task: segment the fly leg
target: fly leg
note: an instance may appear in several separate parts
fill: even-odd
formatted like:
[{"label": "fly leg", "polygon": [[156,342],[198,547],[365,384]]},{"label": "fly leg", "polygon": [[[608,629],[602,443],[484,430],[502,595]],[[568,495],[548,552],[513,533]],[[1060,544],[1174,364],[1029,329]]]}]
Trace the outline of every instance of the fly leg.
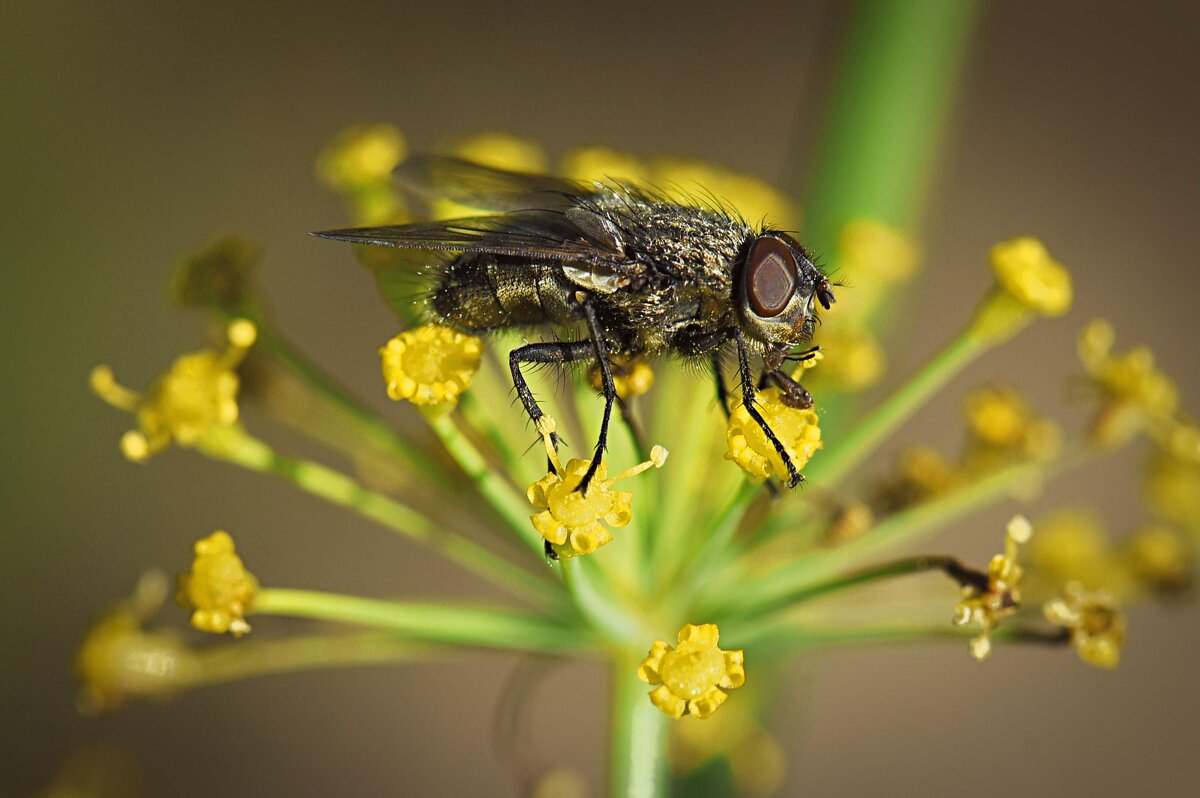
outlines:
[{"label": "fly leg", "polygon": [[715,383],[717,400],[727,420],[730,416],[730,410],[728,400],[728,391],[724,380],[721,360],[719,354],[714,354],[711,362]]},{"label": "fly leg", "polygon": [[788,487],[796,487],[803,479],[784,446],[762,416],[756,405],[756,391],[754,378],[750,363],[749,350],[743,333],[735,328],[733,335],[737,345],[738,358],[743,397],[743,404],[748,413],[763,431],[788,470]]},{"label": "fly leg", "polygon": [[774,384],[780,389],[782,401],[788,406],[800,409],[810,409],[813,405],[813,397],[802,385],[782,370],[774,370],[763,373],[765,380]]},{"label": "fly leg", "polygon": [[[521,372],[520,364],[568,363],[588,359],[592,354],[593,348],[588,341],[580,342],[552,342],[528,344],[511,351],[509,357],[510,369],[516,393],[536,428],[544,415]],[[558,444],[557,433],[551,433],[551,440],[556,449]]]},{"label": "fly leg", "polygon": [[599,434],[591,462],[576,490],[585,493],[599,466],[606,447],[611,414],[614,403],[618,399],[611,368],[607,347],[591,302],[585,299],[582,304],[589,331],[594,356],[601,375],[602,391],[605,402]]}]

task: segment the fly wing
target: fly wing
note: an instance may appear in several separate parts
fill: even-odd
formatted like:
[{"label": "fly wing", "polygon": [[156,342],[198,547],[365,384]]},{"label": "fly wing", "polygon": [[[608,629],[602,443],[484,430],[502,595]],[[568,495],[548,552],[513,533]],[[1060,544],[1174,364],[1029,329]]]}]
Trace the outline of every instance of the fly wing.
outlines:
[{"label": "fly wing", "polygon": [[396,168],[394,174],[399,184],[425,199],[448,199],[471,208],[500,212],[534,209],[561,210],[574,204],[574,199],[595,192],[584,184],[556,177],[497,169],[454,157],[430,155],[413,156]]},{"label": "fly wing", "polygon": [[335,230],[312,233],[318,237],[353,243],[415,250],[488,253],[528,258],[532,261],[554,260],[591,264],[610,264],[620,259],[620,255],[592,241],[561,212],[542,210],[513,212],[508,214],[393,226]]}]

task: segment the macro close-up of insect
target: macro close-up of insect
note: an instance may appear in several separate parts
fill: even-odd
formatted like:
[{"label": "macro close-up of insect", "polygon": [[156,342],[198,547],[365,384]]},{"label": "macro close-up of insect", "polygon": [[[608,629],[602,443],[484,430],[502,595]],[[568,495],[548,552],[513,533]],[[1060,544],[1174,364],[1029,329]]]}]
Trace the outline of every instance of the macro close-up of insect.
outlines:
[{"label": "macro close-up of insect", "polygon": [[[743,404],[787,467],[789,488],[803,480],[782,442],[755,407],[756,386],[775,384],[788,406],[808,409],[814,400],[783,368],[785,362],[812,357],[812,351],[792,352],[811,337],[818,303],[827,310],[835,300],[830,281],[803,247],[787,233],[767,227],[756,228],[718,200],[695,206],[680,205],[653,191],[614,180],[584,184],[553,177],[501,170],[450,157],[424,156],[411,159],[395,171],[398,182],[418,195],[497,212],[493,215],[436,222],[325,231],[314,235],[351,243],[450,253],[433,263],[417,260],[414,268],[430,268],[437,276],[427,301],[437,322],[470,334],[525,327],[586,327],[586,337],[575,341],[533,342],[513,350],[508,358],[516,393],[535,426],[544,415],[521,372],[521,365],[594,361],[599,371],[605,406],[594,456],[577,490],[585,492],[602,460],[613,406],[619,401],[610,361],[666,353],[710,361],[721,406],[727,403],[721,353],[734,348]],[[754,378],[751,355],[762,359],[761,377]]]}]

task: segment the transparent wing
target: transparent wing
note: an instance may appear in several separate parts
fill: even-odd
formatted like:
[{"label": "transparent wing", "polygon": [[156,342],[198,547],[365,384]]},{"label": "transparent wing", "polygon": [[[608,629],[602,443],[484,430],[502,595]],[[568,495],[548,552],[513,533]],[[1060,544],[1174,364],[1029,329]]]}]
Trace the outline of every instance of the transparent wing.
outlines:
[{"label": "transparent wing", "polygon": [[394,175],[400,184],[425,199],[447,199],[473,208],[502,212],[536,209],[559,210],[574,204],[572,199],[590,194],[595,191],[584,184],[557,177],[501,170],[453,157],[430,155],[413,156],[396,168]]},{"label": "transparent wing", "polygon": [[489,253],[522,257],[543,261],[547,259],[595,264],[612,263],[619,259],[619,255],[592,242],[560,212],[545,210],[515,212],[499,215],[392,226],[335,230],[312,233],[318,237],[351,243],[421,250]]}]

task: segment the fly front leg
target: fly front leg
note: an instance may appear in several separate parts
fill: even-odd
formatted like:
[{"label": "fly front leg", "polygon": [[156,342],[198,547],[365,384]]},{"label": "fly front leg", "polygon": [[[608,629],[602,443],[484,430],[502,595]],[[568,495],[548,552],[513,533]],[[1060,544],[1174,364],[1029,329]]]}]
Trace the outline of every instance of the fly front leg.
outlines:
[{"label": "fly front leg", "polygon": [[778,387],[781,393],[781,399],[783,403],[791,407],[801,409],[810,409],[814,404],[812,395],[798,382],[785,372],[778,370],[764,372],[764,379]]},{"label": "fly front leg", "polygon": [[763,431],[784,464],[788,472],[788,487],[794,487],[804,480],[788,453],[786,448],[762,416],[756,405],[756,390],[753,372],[751,368],[749,351],[744,334],[739,330],[735,329],[732,334],[737,346],[738,359],[744,406],[750,416]]}]

